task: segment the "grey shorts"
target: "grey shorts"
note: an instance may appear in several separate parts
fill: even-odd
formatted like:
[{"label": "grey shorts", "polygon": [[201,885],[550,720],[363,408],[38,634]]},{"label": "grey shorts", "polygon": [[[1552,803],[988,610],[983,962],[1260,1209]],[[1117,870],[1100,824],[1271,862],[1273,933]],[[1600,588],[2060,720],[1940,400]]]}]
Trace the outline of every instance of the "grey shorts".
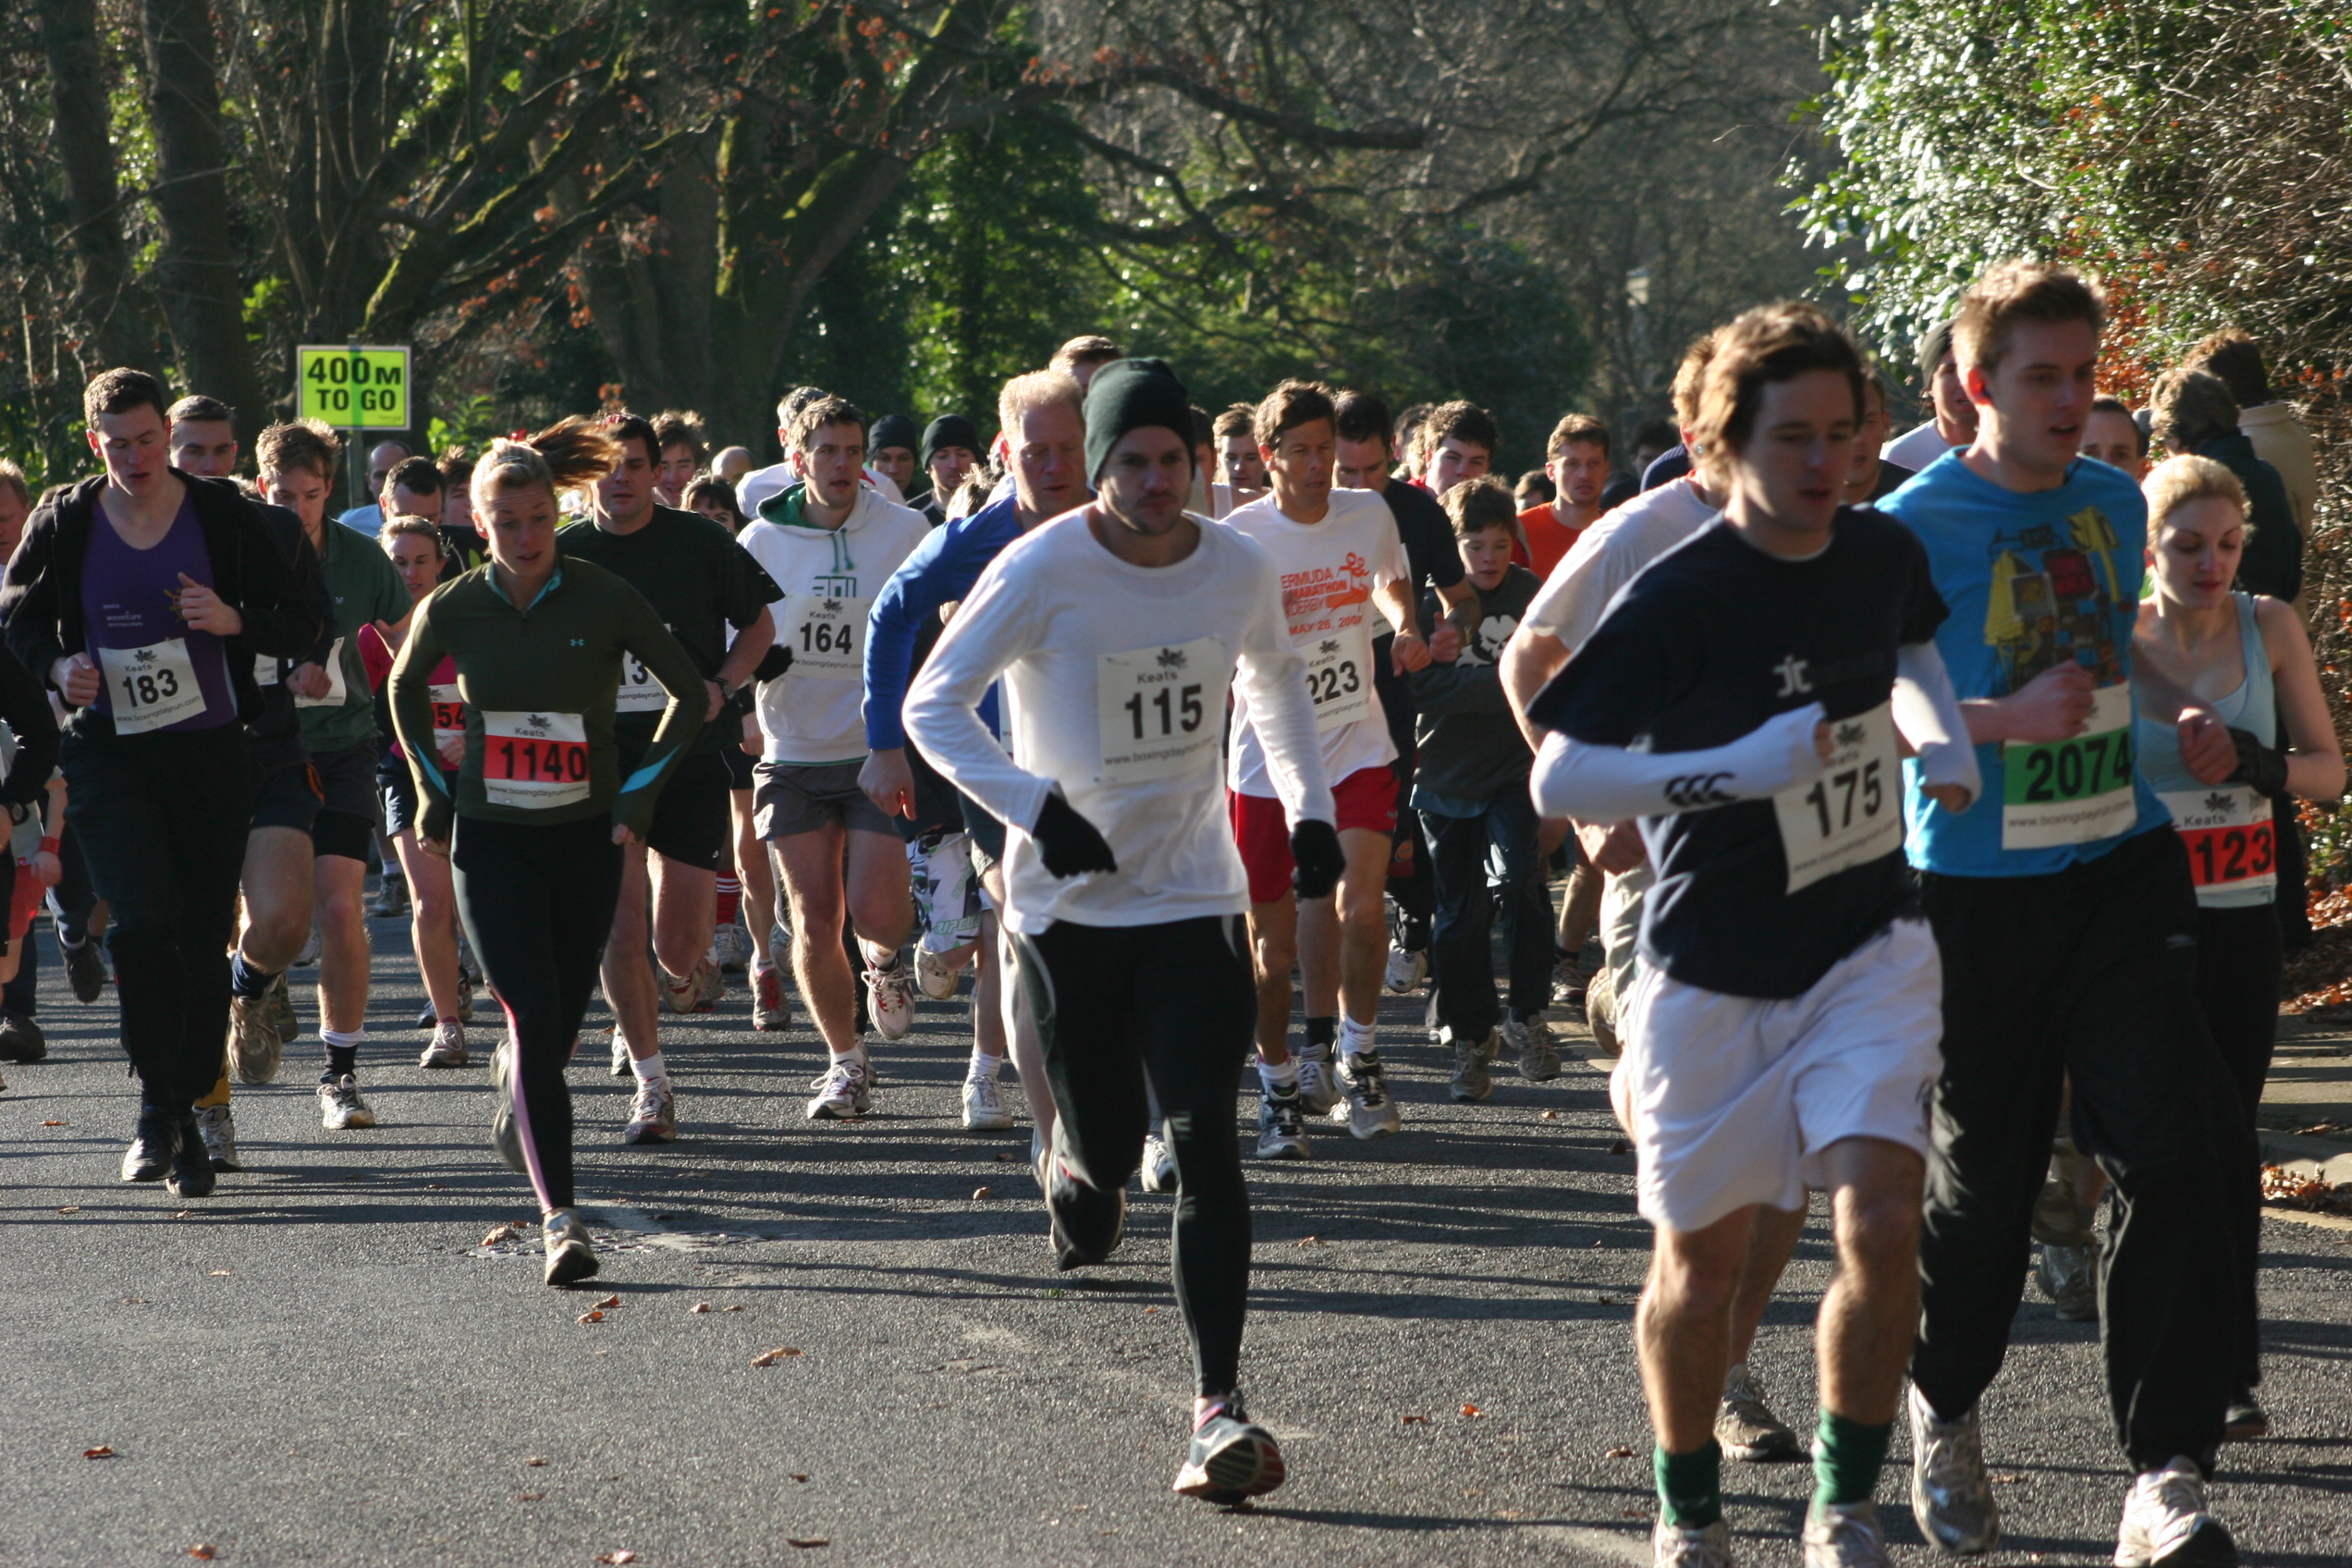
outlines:
[{"label": "grey shorts", "polygon": [[898,838],[889,819],[868,799],[856,781],[863,764],[802,765],[760,761],[754,771],[754,828],[761,839],[772,841],[839,825],[846,830],[870,832]]}]

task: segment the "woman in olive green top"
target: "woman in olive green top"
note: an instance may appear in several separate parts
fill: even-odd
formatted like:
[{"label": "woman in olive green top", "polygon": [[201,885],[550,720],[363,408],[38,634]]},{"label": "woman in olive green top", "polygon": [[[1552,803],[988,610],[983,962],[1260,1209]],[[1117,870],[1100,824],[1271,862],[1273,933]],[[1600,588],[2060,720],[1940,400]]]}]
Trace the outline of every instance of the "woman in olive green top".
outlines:
[{"label": "woman in olive green top", "polygon": [[[571,1110],[563,1072],[594,985],[619,886],[622,846],[642,839],[660,789],[702,723],[707,692],[693,663],[635,587],[589,562],[563,557],[556,542],[557,493],[601,478],[618,457],[612,439],[586,422],[567,420],[526,443],[497,442],[472,476],[472,504],[491,560],[439,588],[419,607],[390,678],[393,718],[418,787],[420,841],[452,860],[459,914],[510,1027],[493,1062],[498,1099],[493,1141],[507,1163],[530,1178],[545,1216],[547,1283],[562,1285],[594,1275],[598,1266],[585,1228],[573,1208]],[[622,779],[612,730],[622,655],[635,655],[669,698],[638,770]],[[436,764],[429,678],[444,657],[454,658],[467,717],[464,762],[454,786]]]}]

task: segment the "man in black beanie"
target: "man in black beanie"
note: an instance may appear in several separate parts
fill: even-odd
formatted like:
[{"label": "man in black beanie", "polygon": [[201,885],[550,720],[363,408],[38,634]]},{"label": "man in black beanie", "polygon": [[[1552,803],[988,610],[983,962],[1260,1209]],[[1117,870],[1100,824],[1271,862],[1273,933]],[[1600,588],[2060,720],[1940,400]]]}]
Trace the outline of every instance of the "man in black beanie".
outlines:
[{"label": "man in black beanie", "polygon": [[936,417],[923,433],[918,459],[929,481],[930,494],[923,509],[935,527],[945,521],[945,506],[957,488],[979,467],[983,446],[976,427],[970,419],[959,414],[945,414]]},{"label": "man in black beanie", "polygon": [[887,414],[876,419],[869,434],[867,465],[872,472],[890,480],[898,488],[900,499],[911,505],[918,491],[916,449],[918,437],[913,421],[901,414]]}]

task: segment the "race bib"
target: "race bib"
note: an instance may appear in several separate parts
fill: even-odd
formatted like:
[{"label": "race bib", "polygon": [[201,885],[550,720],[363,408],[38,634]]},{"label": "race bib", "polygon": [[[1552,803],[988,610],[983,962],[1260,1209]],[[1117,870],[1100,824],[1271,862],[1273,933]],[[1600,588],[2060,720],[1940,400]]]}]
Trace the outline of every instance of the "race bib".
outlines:
[{"label": "race bib", "polygon": [[202,712],[205,702],[184,639],[174,638],[133,649],[97,649],[116,732],[126,734],[153,730]]},{"label": "race bib", "polygon": [[1369,716],[1374,691],[1369,639],[1361,621],[1356,626],[1299,643],[1307,660],[1306,684],[1315,709],[1317,729],[1325,732]]},{"label": "race bib", "polygon": [[436,748],[444,741],[453,739],[462,741],[466,730],[463,707],[459,685],[435,683],[428,688],[433,716],[434,737]]},{"label": "race bib", "polygon": [[1791,893],[1842,871],[1899,851],[1905,833],[1899,759],[1890,705],[1882,704],[1878,708],[1831,724],[1832,751],[1822,777],[1810,784],[1776,792],[1773,801],[1788,869],[1785,891]]},{"label": "race bib", "polygon": [[802,678],[832,680],[861,680],[864,634],[871,599],[794,593],[788,596],[783,634],[793,657],[789,673]]},{"label": "race bib", "polygon": [[2160,792],[2188,852],[2193,880],[2199,889],[2263,891],[2274,889],[2277,883],[2274,821],[2270,801],[2248,786],[2225,784],[2204,790]]},{"label": "race bib", "polygon": [[590,763],[582,717],[577,714],[483,711],[484,750],[482,774],[486,798],[491,803],[528,809],[548,809],[582,802],[590,796]]},{"label": "race bib", "polygon": [[309,697],[297,693],[295,703],[297,707],[340,706],[346,702],[348,689],[342,655],[345,639],[339,637],[335,640],[322,667],[327,675],[329,682],[327,694],[322,697]]},{"label": "race bib", "polygon": [[668,699],[667,692],[634,655],[624,651],[616,701],[616,711],[621,713],[650,712],[658,713],[666,707]]},{"label": "race bib", "polygon": [[2136,821],[2132,704],[2128,685],[2120,683],[2096,690],[2088,731],[2069,740],[2045,743],[2006,742],[2003,748],[2003,787],[2002,840],[2003,850],[2042,849],[2093,841],[2124,833]]},{"label": "race bib", "polygon": [[1109,784],[1134,783],[1214,769],[1222,737],[1230,665],[1220,640],[1210,636],[1176,646],[1156,646],[1100,655],[1097,661],[1098,758],[1096,781]]},{"label": "race bib", "polygon": [[263,687],[273,687],[281,683],[280,661],[273,655],[255,655],[253,675],[257,685]]}]

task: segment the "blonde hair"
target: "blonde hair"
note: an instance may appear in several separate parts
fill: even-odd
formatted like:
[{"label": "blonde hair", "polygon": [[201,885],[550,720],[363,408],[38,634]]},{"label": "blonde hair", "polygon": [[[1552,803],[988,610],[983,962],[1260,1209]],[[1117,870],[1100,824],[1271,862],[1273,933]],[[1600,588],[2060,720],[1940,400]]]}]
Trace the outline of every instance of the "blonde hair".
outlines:
[{"label": "blonde hair", "polygon": [[1693,339],[1685,349],[1672,384],[1671,398],[1677,424],[1684,429],[1695,428],[1698,419],[1699,388],[1707,368],[1714,354],[1719,329],[1712,329]]},{"label": "blonde hair", "polygon": [[378,531],[379,543],[388,555],[392,552],[399,536],[412,534],[426,538],[433,542],[441,556],[447,557],[447,549],[438,526],[433,520],[413,513],[395,515],[386,520]]},{"label": "blonde hair", "polygon": [[598,421],[570,415],[526,440],[497,438],[474,468],[470,485],[470,496],[477,513],[485,513],[491,501],[502,492],[545,485],[555,498],[569,491],[581,490],[608,475],[623,456],[620,445]]},{"label": "blonde hair", "polygon": [[1074,377],[1058,369],[1023,374],[1008,381],[1000,392],[998,405],[998,425],[1009,444],[1017,446],[1020,423],[1028,412],[1064,403],[1084,421],[1084,393]]},{"label": "blonde hair", "polygon": [[2241,482],[2232,471],[2214,459],[2190,454],[2170,458],[2149,472],[2142,485],[2149,510],[2149,527],[2151,537],[2167,524],[2172,516],[2186,505],[2206,498],[2219,498],[2232,505],[2243,522],[2249,506]]}]

